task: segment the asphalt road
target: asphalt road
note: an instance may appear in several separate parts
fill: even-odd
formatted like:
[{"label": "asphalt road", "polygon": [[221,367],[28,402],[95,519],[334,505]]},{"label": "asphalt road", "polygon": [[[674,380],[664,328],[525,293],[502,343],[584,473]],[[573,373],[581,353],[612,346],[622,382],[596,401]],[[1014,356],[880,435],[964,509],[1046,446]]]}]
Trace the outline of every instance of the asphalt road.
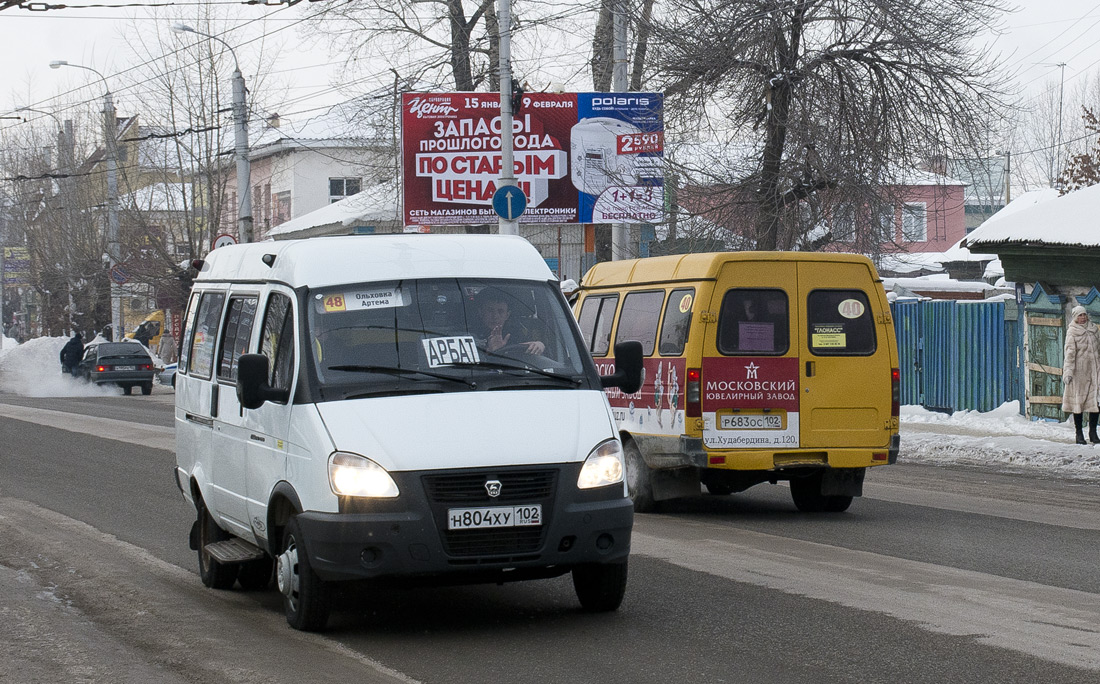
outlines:
[{"label": "asphalt road", "polygon": [[871,471],[864,496],[844,515],[809,515],[796,512],[785,487],[764,485],[741,494],[677,502],[636,520],[628,595],[617,613],[593,616],[580,611],[568,578],[499,586],[378,591],[344,596],[326,634],[298,633],[286,626],[276,592],[218,592],[202,588],[186,537],[193,515],[172,481],[171,392],[159,387],[154,395],[89,399],[31,399],[0,394],[0,621],[0,681],[283,682],[320,681],[465,683],[568,682],[1097,682],[1100,669],[1100,486],[1087,483],[1027,478],[973,470],[900,464]]}]

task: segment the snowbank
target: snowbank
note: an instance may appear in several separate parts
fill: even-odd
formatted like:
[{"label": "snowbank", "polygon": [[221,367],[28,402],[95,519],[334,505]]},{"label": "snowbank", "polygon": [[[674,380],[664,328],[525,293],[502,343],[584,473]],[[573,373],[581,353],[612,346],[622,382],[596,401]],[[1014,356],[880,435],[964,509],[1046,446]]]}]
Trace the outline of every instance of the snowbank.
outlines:
[{"label": "snowbank", "polygon": [[[0,391],[31,397],[77,397],[122,395],[122,389],[114,385],[98,386],[62,373],[59,358],[60,351],[69,338],[65,337],[41,337],[31,339],[20,345],[10,338],[5,338],[0,354]],[[163,367],[163,362],[154,354],[150,354],[156,367]],[[107,341],[102,336],[98,336],[88,344]]]}]

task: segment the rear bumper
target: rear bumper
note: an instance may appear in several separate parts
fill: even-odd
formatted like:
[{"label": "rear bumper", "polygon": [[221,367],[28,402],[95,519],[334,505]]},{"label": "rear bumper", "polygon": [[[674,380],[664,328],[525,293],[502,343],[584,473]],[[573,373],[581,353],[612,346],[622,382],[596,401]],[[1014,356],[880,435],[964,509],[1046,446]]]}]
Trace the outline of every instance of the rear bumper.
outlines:
[{"label": "rear bumper", "polygon": [[153,381],[154,376],[151,371],[136,371],[134,372],[119,372],[101,373],[91,372],[89,377],[90,381],[96,384],[140,384]]},{"label": "rear bumper", "polygon": [[863,468],[891,464],[897,461],[900,445],[900,435],[891,435],[889,445],[875,448],[867,447],[814,448],[775,450],[735,449],[715,450],[704,447],[702,439],[684,436],[672,437],[653,437],[635,436],[635,440],[649,467],[657,470],[691,467],[711,469],[770,472],[811,467],[850,468]]}]

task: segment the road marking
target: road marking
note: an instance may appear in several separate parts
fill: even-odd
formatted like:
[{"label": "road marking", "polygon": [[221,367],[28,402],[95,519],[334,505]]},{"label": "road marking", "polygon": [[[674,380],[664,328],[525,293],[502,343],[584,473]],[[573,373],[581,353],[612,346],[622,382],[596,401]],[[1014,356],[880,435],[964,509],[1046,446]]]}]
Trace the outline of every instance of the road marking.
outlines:
[{"label": "road marking", "polygon": [[120,420],[38,408],[24,407],[0,402],[0,416],[81,434],[171,451],[175,450],[175,428],[146,425]]},{"label": "road marking", "polygon": [[728,579],[918,623],[923,629],[948,635],[969,636],[984,644],[1010,649],[1048,661],[1100,671],[1100,596],[1090,593],[882,555],[732,528],[715,529],[712,525],[653,516],[639,516],[632,537],[632,553],[652,557],[680,567]]}]

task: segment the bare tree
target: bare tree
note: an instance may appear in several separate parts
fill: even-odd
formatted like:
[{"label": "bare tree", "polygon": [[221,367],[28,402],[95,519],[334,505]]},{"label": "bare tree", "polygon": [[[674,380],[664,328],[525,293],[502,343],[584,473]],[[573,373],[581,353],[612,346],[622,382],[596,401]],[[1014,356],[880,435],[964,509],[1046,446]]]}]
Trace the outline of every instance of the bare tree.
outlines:
[{"label": "bare tree", "polygon": [[702,117],[718,121],[756,161],[750,173],[734,173],[728,185],[728,203],[741,207],[757,249],[822,247],[828,236],[806,242],[811,230],[838,205],[861,211],[865,245],[888,242],[891,222],[876,219],[892,202],[882,189],[905,180],[904,173],[935,157],[973,153],[987,124],[1003,108],[1004,86],[988,54],[975,47],[977,34],[991,26],[1004,8],[1000,0],[944,0],[930,4],[903,0],[689,0],[654,25],[659,51],[660,82],[666,86],[675,125],[688,128]]}]

